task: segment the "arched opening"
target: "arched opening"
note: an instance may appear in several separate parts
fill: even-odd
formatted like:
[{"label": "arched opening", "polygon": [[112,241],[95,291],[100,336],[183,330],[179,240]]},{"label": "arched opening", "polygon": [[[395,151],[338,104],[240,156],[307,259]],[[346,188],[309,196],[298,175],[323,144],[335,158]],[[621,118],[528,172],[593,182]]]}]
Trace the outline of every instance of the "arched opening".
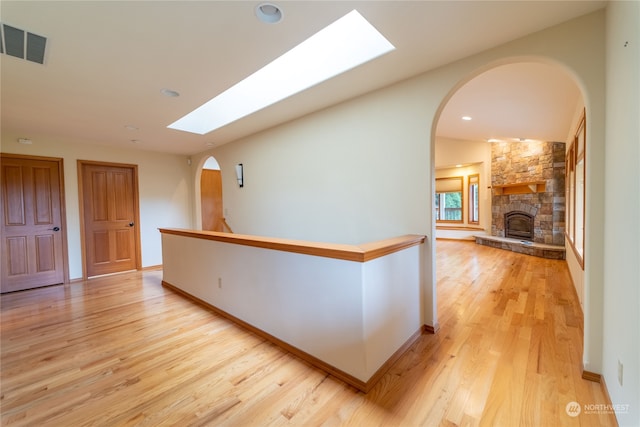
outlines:
[{"label": "arched opening", "polygon": [[[534,188],[537,183],[553,178],[552,173],[563,176],[563,155],[562,144],[567,144],[573,136],[575,124],[582,114],[584,101],[575,79],[560,66],[546,62],[533,62],[529,60],[496,65],[475,74],[454,90],[443,104],[435,133],[435,162],[436,194],[442,186],[441,199],[451,203],[440,207],[441,217],[436,217],[436,235],[440,237],[473,239],[473,234],[484,233],[504,237],[503,221],[497,221],[494,203],[512,204],[518,195],[496,201],[496,189],[501,196],[521,192],[532,192],[537,199],[542,197],[542,187]],[[540,243],[564,245],[564,220],[552,205],[542,210],[555,211],[555,218],[539,227],[535,240]],[[452,194],[446,185],[453,177],[460,178],[459,188]],[[562,179],[557,179],[555,201],[564,196]],[[524,184],[531,186],[518,189],[497,187]],[[553,143],[559,155],[553,158]],[[533,196],[522,197],[523,204]],[[547,185],[546,192],[553,192],[553,188]],[[554,161],[558,167],[553,171]],[[506,212],[499,212],[501,218]]]},{"label": "arched opening", "polygon": [[[572,158],[575,166],[585,165],[578,154],[578,136],[588,107],[586,95],[577,75],[563,65],[544,58],[510,58],[486,65],[458,83],[443,100],[435,117],[432,130],[432,169],[434,208],[440,208],[443,216],[446,212],[442,206],[436,206],[439,177],[451,182],[452,177],[460,177],[460,207],[452,225],[437,220],[437,212],[433,214],[432,227],[433,235],[440,238],[475,240],[476,235],[506,237],[504,223],[509,210],[523,211],[532,216],[531,239],[517,239],[556,246],[566,250],[566,260],[584,316],[584,340],[589,340],[589,308],[586,303],[585,268],[578,249],[572,250],[574,245],[588,245],[588,236],[576,228],[579,223],[584,229],[586,210],[570,206],[570,200],[580,201],[579,188],[584,189],[584,170],[580,169],[583,179],[569,173]],[[524,201],[544,200],[543,206],[533,203],[529,207]],[[582,160],[590,144],[582,141]],[[472,184],[479,182],[477,195],[471,192]],[[433,286],[434,305],[437,305],[437,289]],[[438,282],[434,263],[433,281]],[[438,249],[433,245],[434,260]],[[443,192],[449,187],[440,185]]]},{"label": "arched opening", "polygon": [[225,229],[225,223],[223,213],[222,182],[222,178],[219,164],[214,157],[209,156],[203,164],[200,176],[200,198],[202,230],[223,232]]}]

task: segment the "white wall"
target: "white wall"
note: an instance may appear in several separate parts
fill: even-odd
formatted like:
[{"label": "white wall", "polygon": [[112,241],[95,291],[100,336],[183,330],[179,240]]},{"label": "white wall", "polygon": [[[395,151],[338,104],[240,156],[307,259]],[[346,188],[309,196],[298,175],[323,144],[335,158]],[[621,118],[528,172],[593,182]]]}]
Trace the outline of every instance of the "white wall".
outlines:
[{"label": "white wall", "polygon": [[[415,93],[416,82],[409,82],[390,89],[377,92],[300,119],[293,122],[221,147],[212,151],[222,170],[224,202],[227,221],[236,232],[317,241],[357,244],[410,233],[425,235],[428,227],[420,213],[428,210],[429,197],[423,190],[429,179],[429,170],[423,166],[429,159],[429,109],[424,104],[422,95]],[[237,187],[233,166],[238,163],[244,164],[244,188]]]},{"label": "white wall", "polygon": [[[605,204],[606,208],[604,249],[605,273],[603,336],[603,373],[613,404],[629,405],[628,411],[619,411],[617,416],[620,426],[640,426],[640,220],[640,112],[640,1],[611,1],[607,11],[607,93],[606,106],[607,120],[606,145]],[[623,364],[623,383],[619,385],[617,371],[618,360]]]},{"label": "white wall", "polygon": [[63,158],[64,170],[65,199],[70,279],[82,278],[82,271],[77,160],[90,160],[138,165],[139,183],[141,249],[143,267],[162,264],[161,243],[158,227],[182,227],[187,228],[191,227],[192,186],[189,168],[186,157],[138,150],[130,150],[114,149],[102,146],[69,143],[52,138],[46,139],[34,139],[33,145],[23,145],[12,140],[2,139],[1,151],[6,153]]},{"label": "white wall", "polygon": [[366,383],[388,358],[415,333],[420,330],[421,322],[417,301],[420,294],[419,274],[420,264],[420,247],[416,246],[363,263],[281,251],[168,234],[162,234],[162,243],[165,262],[163,276],[166,282],[339,369]]},{"label": "white wall", "polygon": [[372,260],[363,264],[363,338],[365,346],[367,376],[371,376],[392,356],[395,351],[408,341],[412,334],[420,330],[422,326],[419,301],[420,291],[420,271],[419,267],[421,247],[415,246],[402,251]]},{"label": "white wall", "polygon": [[[224,204],[230,226],[236,231],[242,233],[346,243],[360,243],[409,233],[427,235],[429,239],[425,246],[425,271],[423,315],[426,324],[436,326],[434,248],[430,245],[435,231],[432,216],[434,175],[433,142],[438,116],[450,96],[467,81],[490,68],[514,61],[539,61],[561,65],[574,77],[585,95],[587,108],[588,168],[593,175],[587,182],[587,260],[585,279],[585,341],[584,364],[589,371],[600,372],[602,365],[603,202],[604,146],[604,13],[600,11],[503,45],[386,88],[201,154],[205,156],[213,154],[220,164],[223,177]],[[237,162],[245,165],[245,187],[240,190],[234,182],[234,166]]]},{"label": "white wall", "polygon": [[[340,369],[366,381],[365,364],[362,348],[362,316],[360,310],[362,298],[361,277],[362,264],[200,239],[166,234],[162,234],[162,242],[165,261],[163,275],[163,280],[208,303]],[[330,301],[337,292],[341,295],[339,300]],[[218,288],[218,277],[222,286]]]},{"label": "white wall", "polygon": [[[214,155],[221,167],[225,215],[231,228],[238,233],[337,243],[359,244],[407,234],[431,235],[431,160],[430,133],[438,102],[429,98],[430,91],[441,92],[441,99],[447,91],[437,82],[423,82],[419,79],[412,80],[378,91],[212,150],[194,158],[194,163],[199,165],[203,156]],[[425,265],[421,278],[424,291],[422,318],[424,324],[437,326],[436,309],[430,290],[433,280],[431,243],[428,239],[423,253]],[[244,164],[244,188],[237,187],[234,168],[237,163]]]}]

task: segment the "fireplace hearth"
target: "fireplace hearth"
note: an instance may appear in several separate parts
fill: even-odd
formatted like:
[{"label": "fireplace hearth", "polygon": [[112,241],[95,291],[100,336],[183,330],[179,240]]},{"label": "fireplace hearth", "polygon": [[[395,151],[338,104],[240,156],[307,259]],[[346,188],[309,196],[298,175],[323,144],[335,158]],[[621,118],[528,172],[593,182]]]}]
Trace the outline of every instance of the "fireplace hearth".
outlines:
[{"label": "fireplace hearth", "polygon": [[506,213],[504,218],[505,232],[505,237],[529,241],[534,242],[534,216],[522,211],[512,211]]}]

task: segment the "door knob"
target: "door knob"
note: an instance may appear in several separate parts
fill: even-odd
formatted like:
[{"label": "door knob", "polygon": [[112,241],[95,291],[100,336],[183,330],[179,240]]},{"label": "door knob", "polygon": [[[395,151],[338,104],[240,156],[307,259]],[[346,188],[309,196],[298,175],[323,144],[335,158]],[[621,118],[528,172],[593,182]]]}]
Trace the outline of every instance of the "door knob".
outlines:
[{"label": "door knob", "polygon": [[133,227],[134,226],[134,222],[130,222],[129,225],[129,227]]},{"label": "door knob", "polygon": [[60,230],[60,227],[56,226],[54,227],[48,230],[51,230],[56,232]]}]

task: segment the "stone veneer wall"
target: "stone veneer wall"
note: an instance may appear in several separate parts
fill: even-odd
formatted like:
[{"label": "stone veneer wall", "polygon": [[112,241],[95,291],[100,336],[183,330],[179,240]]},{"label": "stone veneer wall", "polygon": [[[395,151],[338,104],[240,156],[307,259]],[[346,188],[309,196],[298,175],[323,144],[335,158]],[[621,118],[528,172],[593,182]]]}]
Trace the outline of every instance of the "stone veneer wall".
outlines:
[{"label": "stone veneer wall", "polygon": [[[502,142],[492,143],[492,162],[491,166],[492,180],[492,216],[491,235],[499,237],[505,237],[504,214],[512,210],[524,211],[534,216],[534,242],[547,244],[564,246],[565,220],[565,142],[532,142]],[[543,180],[546,184],[545,192],[522,194],[498,195],[494,186],[498,185],[523,183]]]}]

